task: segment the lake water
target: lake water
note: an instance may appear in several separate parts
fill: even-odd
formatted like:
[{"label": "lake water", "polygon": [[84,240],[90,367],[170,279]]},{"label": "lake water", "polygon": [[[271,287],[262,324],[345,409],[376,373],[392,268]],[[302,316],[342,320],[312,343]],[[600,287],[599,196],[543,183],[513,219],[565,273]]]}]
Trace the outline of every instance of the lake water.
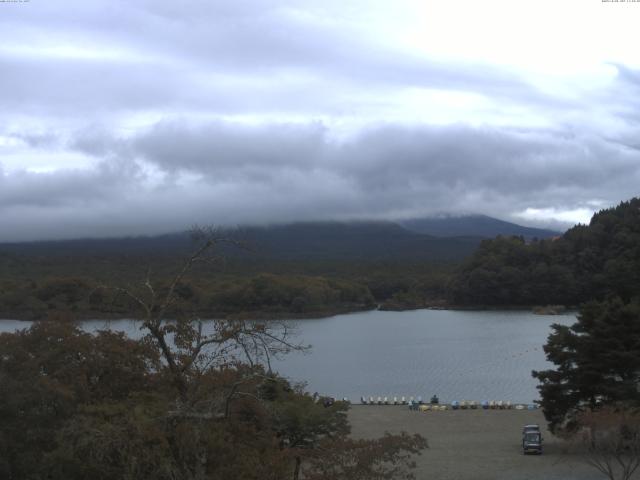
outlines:
[{"label": "lake water", "polygon": [[[319,319],[294,321],[299,342],[313,345],[310,353],[293,353],[274,363],[276,370],[295,381],[308,381],[308,390],[356,401],[362,396],[421,396],[425,399],[436,393],[441,401],[462,400],[508,400],[514,402],[530,403],[539,397],[531,371],[548,368],[542,348],[550,331],[551,323],[573,324],[575,315],[544,316],[518,311],[478,311],[416,310],[403,312],[368,311]],[[135,323],[128,320],[108,321],[109,328],[125,331],[132,336],[140,336]],[[11,331],[28,326],[26,322],[3,320],[0,324],[0,331]],[[88,321],[83,326],[89,330],[105,328],[105,321]]]}]

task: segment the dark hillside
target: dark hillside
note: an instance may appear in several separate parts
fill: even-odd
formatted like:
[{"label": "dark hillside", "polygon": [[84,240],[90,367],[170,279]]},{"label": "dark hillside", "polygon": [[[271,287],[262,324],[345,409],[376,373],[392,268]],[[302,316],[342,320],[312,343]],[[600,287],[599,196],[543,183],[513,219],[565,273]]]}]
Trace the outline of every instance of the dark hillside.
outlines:
[{"label": "dark hillside", "polygon": [[[350,260],[354,261],[408,259],[422,261],[457,261],[472,253],[480,241],[477,237],[446,239],[411,232],[392,222],[327,222],[323,223],[300,223],[263,227],[250,227],[237,230],[229,230],[228,235],[248,243],[250,251],[242,252],[234,249],[226,250],[224,254],[251,259],[266,258],[274,260]],[[46,257],[57,256],[90,257],[115,255],[132,257],[149,256],[182,256],[193,246],[189,233],[176,233],[151,237],[111,238],[0,244],[0,253]]]},{"label": "dark hillside", "polygon": [[288,225],[246,229],[245,234],[254,246],[256,255],[284,259],[317,259],[374,260],[457,261],[472,253],[479,243],[480,239],[476,237],[445,239],[411,232],[392,222],[358,222],[350,223],[329,222],[325,223],[298,223]]},{"label": "dark hillside", "polygon": [[640,294],[640,199],[634,198],[615,207],[598,212],[592,218],[588,226],[579,225],[569,230],[560,238],[527,243],[520,237],[503,237],[483,241],[478,249],[459,269],[450,283],[450,300],[459,304],[521,305],[547,304],[564,304],[575,305],[593,299],[601,299],[609,295],[617,295],[627,300]]}]

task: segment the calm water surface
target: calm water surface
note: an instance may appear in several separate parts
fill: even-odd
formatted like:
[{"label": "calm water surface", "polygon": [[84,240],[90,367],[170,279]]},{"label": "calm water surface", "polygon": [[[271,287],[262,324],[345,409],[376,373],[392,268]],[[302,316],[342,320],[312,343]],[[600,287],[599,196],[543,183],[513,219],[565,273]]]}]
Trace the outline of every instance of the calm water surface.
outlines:
[{"label": "calm water surface", "polygon": [[[357,400],[362,396],[421,396],[425,398],[437,393],[442,401],[461,400],[506,400],[529,403],[538,398],[535,379],[531,377],[531,370],[548,368],[542,348],[550,331],[551,323],[573,324],[575,315],[547,316],[535,315],[529,312],[416,310],[404,312],[363,312],[320,319],[294,321],[299,342],[313,345],[310,354],[293,353],[274,363],[279,372],[295,381],[307,381],[309,391]],[[132,337],[139,336],[138,324],[129,320],[108,321],[108,328],[125,331]],[[0,324],[0,331],[12,331],[29,325],[25,322],[3,320]],[[88,321],[83,324],[88,331],[105,328],[105,321]]]},{"label": "calm water surface", "polygon": [[425,398],[435,394],[445,401],[468,399],[479,400],[501,399],[516,402],[531,402],[539,397],[531,370],[548,368],[542,347],[546,340],[552,323],[571,324],[575,322],[575,315],[543,316],[525,312],[415,310],[406,312],[365,312],[322,319],[297,322],[300,337],[314,346],[310,355],[292,354],[278,365],[280,372],[294,379],[309,379],[309,390],[357,399],[361,396],[421,396]]}]

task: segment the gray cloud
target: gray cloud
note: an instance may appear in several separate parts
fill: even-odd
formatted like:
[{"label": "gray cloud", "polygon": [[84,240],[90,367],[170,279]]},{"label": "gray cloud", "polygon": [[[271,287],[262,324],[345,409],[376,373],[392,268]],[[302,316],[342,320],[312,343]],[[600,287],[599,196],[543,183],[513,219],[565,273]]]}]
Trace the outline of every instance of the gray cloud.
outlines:
[{"label": "gray cloud", "polygon": [[[3,228],[5,239],[25,237],[144,233],[177,230],[195,222],[233,224],[340,218],[396,218],[445,212],[460,213],[483,212],[505,217],[527,208],[574,208],[587,205],[594,199],[612,203],[635,194],[640,180],[640,153],[594,137],[574,136],[552,131],[473,128],[461,125],[444,127],[417,127],[379,126],[345,142],[334,142],[321,124],[249,126],[216,122],[194,127],[164,121],[138,135],[125,139],[95,133],[89,145],[85,132],[79,133],[75,146],[102,158],[95,170],[87,172],[60,172],[53,174],[24,173],[0,177]],[[20,227],[24,222],[15,212],[28,212],[41,226]],[[119,152],[127,152],[128,159],[114,160]]]},{"label": "gray cloud", "polygon": [[80,210],[89,209],[95,204],[112,202],[131,185],[137,185],[143,178],[140,169],[136,163],[132,162],[114,161],[116,162],[102,162],[92,170],[62,170],[54,172],[39,173],[24,171],[7,173],[0,170],[0,215],[6,215],[9,210],[18,207],[39,208],[46,215],[48,211],[52,211],[61,206],[67,208]]},{"label": "gray cloud", "polygon": [[145,159],[168,171],[187,170],[204,174],[219,175],[225,171],[241,171],[245,169],[277,170],[288,167],[298,169],[318,166],[326,148],[325,129],[320,123],[308,125],[283,124],[252,127],[227,124],[220,122],[189,128],[175,122],[164,122],[155,126],[146,133],[134,138],[132,144],[133,151]]},{"label": "gray cloud", "polygon": [[[175,2],[151,0],[139,2],[69,0],[63,8],[52,3],[31,4],[0,16],[0,28],[7,40],[0,49],[0,240],[155,233],[183,228],[195,222],[227,224],[338,218],[394,218],[442,213],[483,213],[507,218],[528,208],[569,210],[613,203],[636,194],[640,178],[640,72],[616,63],[617,77],[609,84],[578,99],[537,89],[524,72],[494,65],[428,58],[403,50],[353,26],[348,18],[334,14],[345,6],[330,0],[312,8],[293,1]],[[462,112],[469,96],[481,103],[475,118],[429,124],[415,119],[427,114],[448,116],[446,107],[437,107],[441,94],[464,94]],[[435,106],[396,100],[398,94],[412,90],[433,94]],[[58,159],[66,156],[87,160],[74,169]],[[28,168],[35,155],[39,168]]]},{"label": "gray cloud", "polygon": [[18,47],[28,46],[47,32],[62,44],[88,50],[84,52],[48,50],[0,54],[3,70],[0,80],[0,91],[12,93],[0,96],[0,108],[61,116],[87,115],[99,117],[141,109],[187,109],[230,114],[263,112],[338,113],[361,106],[356,99],[363,89],[383,95],[401,88],[433,88],[475,93],[507,101],[514,101],[567,107],[566,102],[541,93],[511,71],[487,65],[434,61],[384,46],[379,39],[362,38],[339,22],[313,21],[313,17],[296,14],[296,2],[233,2],[233,6],[216,3],[204,5],[200,2],[179,2],[179,8],[170,7],[168,2],[143,2],[139,4],[117,2],[99,3],[90,8],[83,2],[69,2],[67,8],[75,10],[72,18],[66,9],[45,5],[20,10],[14,17],[0,17],[0,26]]},{"label": "gray cloud", "polygon": [[313,175],[319,172],[334,175],[349,182],[353,189],[377,194],[387,190],[402,190],[417,184],[475,191],[486,189],[506,196],[530,190],[535,194],[554,188],[582,188],[587,191],[618,182],[634,174],[640,166],[638,154],[595,136],[582,136],[560,131],[475,128],[462,125],[436,127],[432,126],[401,127],[388,125],[372,128],[345,142],[332,142],[327,135],[327,129],[318,124],[251,127],[217,122],[194,129],[176,124],[162,123],[130,141],[133,154],[150,162],[167,172],[188,171],[208,177],[211,181],[226,180],[226,172],[233,172],[241,177],[248,172],[264,170],[272,173],[271,178],[290,171]]}]

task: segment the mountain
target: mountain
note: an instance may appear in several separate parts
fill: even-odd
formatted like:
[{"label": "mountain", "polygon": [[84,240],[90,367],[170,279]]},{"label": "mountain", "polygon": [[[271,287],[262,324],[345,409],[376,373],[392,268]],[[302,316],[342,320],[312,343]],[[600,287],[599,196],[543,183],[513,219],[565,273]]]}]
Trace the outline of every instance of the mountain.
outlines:
[{"label": "mountain", "polygon": [[[235,257],[281,260],[392,260],[455,261],[470,255],[481,241],[480,237],[441,238],[412,231],[392,222],[303,222],[263,227],[250,227],[222,232],[248,245],[248,250],[223,249],[225,254]],[[184,255],[193,245],[187,232],[150,237],[88,239],[0,244],[0,253],[47,257],[52,256],[69,256],[73,257],[121,255],[129,256],[170,255]]]},{"label": "mountain", "polygon": [[[221,233],[238,239],[249,246],[248,250],[223,249],[225,254],[235,258],[285,260],[388,260],[453,261],[460,260],[473,252],[483,238],[492,238],[498,235],[509,236],[522,236],[526,239],[554,237],[561,234],[553,231],[526,227],[481,215],[457,217],[425,218],[400,221],[301,222],[260,227],[254,226],[224,231]],[[180,232],[156,236],[48,241],[0,244],[0,252],[42,257],[59,256],[75,257],[120,255],[132,257],[185,255],[193,246],[189,233]]]},{"label": "mountain", "polygon": [[526,227],[483,215],[468,215],[464,216],[452,216],[412,219],[400,221],[400,225],[413,232],[440,237],[471,236],[478,236],[486,238],[493,238],[499,235],[508,236],[521,236],[528,240],[535,238],[541,239],[559,236],[561,232],[544,229]]},{"label": "mountain", "polygon": [[258,254],[287,259],[347,259],[364,260],[387,259],[422,260],[458,260],[472,253],[480,242],[480,237],[463,237],[452,239],[440,238],[411,231],[393,222],[315,222],[311,223],[298,223],[258,228],[249,228],[244,231],[246,237],[252,241]]}]

